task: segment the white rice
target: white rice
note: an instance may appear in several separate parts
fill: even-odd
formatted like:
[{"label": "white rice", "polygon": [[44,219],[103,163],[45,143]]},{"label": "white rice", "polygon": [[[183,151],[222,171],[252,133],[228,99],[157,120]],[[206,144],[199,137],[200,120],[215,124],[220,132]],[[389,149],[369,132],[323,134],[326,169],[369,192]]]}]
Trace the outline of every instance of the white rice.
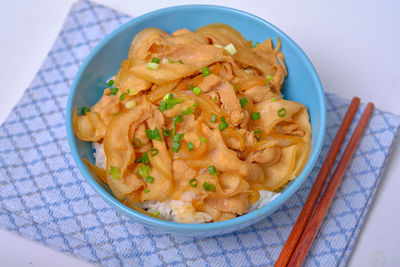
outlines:
[{"label": "white rice", "polygon": [[95,160],[95,164],[99,167],[103,169],[106,169],[106,156],[104,150],[104,145],[103,143],[101,144],[97,142],[92,142],[92,146],[95,151],[93,155],[94,155]]},{"label": "white rice", "polygon": [[282,193],[277,193],[272,191],[264,190],[259,190],[260,197],[258,201],[255,203],[251,205],[249,210],[250,212],[263,207],[265,206],[272,201]]},{"label": "white rice", "polygon": [[171,221],[172,219],[170,201],[168,200],[166,200],[162,202],[151,200],[147,200],[149,201],[144,201],[141,205],[142,208],[148,210],[149,212],[154,211],[156,211],[160,213],[159,217],[163,219]]},{"label": "white rice", "polygon": [[[149,212],[154,211],[160,213],[159,217],[166,220],[184,223],[202,223],[211,221],[212,217],[208,214],[204,212],[196,212],[192,205],[191,201],[197,197],[196,193],[193,191],[189,191],[182,193],[180,200],[176,200],[168,199],[161,202],[152,200],[144,201],[141,205],[142,208],[148,210]],[[250,206],[250,212],[265,206],[281,194],[265,190],[259,190],[260,196],[258,201]],[[100,144],[96,142],[92,142],[92,146],[95,151],[94,154],[95,164],[101,168],[106,169],[106,157],[103,144]]]}]

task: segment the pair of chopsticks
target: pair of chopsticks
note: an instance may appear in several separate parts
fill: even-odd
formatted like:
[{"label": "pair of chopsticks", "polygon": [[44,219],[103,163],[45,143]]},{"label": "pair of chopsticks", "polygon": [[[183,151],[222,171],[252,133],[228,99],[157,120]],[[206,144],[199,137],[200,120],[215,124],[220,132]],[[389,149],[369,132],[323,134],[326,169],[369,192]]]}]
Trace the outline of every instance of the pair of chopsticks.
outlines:
[{"label": "pair of chopsticks", "polygon": [[283,248],[279,257],[274,266],[276,267],[297,266],[302,265],[313,242],[336,191],[348,166],[370,118],[374,108],[373,103],[368,103],[352,135],[338,164],[335,169],[327,186],[316,207],[316,205],[336,158],[348,130],[356,112],[360,102],[359,97],[354,97],[349,106],[338,131],[334,139],[327,155],[316,180],[300,214]]}]

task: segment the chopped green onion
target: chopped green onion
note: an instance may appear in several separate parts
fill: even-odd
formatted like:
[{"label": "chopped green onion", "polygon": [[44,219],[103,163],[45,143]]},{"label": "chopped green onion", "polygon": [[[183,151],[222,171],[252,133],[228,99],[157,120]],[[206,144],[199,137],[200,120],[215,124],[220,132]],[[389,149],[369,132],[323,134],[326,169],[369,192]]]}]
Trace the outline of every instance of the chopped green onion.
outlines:
[{"label": "chopped green onion", "polygon": [[236,93],[238,90],[238,89],[236,85],[233,85],[233,87]]},{"label": "chopped green onion", "polygon": [[195,95],[199,95],[203,92],[201,88],[199,87],[194,87],[193,90],[192,90]]},{"label": "chopped green onion", "polygon": [[188,142],[187,145],[189,151],[193,151],[193,149],[194,147],[192,142]]},{"label": "chopped green onion", "polygon": [[286,112],[287,112],[285,108],[282,108],[278,110],[278,116],[281,117],[285,117],[286,116]]},{"label": "chopped green onion", "polygon": [[152,176],[147,176],[145,181],[147,182],[145,183],[153,183],[155,178]]},{"label": "chopped green onion", "polygon": [[143,164],[148,164],[149,162],[149,160],[147,152],[145,152],[142,154],[141,161]]},{"label": "chopped green onion", "polygon": [[260,140],[262,135],[262,131],[260,130],[255,130],[254,132],[256,140],[259,141]]},{"label": "chopped green onion", "polygon": [[150,191],[150,189],[147,189],[142,192],[146,193],[149,193]]},{"label": "chopped green onion", "polygon": [[217,98],[218,97],[214,96],[213,101],[216,102],[217,102]]},{"label": "chopped green onion", "polygon": [[155,128],[152,132],[153,139],[154,139],[161,142],[162,141],[164,140],[162,139],[157,128]]},{"label": "chopped green onion", "polygon": [[154,128],[154,130],[147,129],[146,128],[145,133],[148,139],[152,140],[154,139],[161,142],[162,141],[163,141],[161,137],[157,128]]},{"label": "chopped green onion", "polygon": [[198,182],[196,178],[192,178],[189,182],[189,185],[194,188],[196,188],[198,184]]},{"label": "chopped green onion", "polygon": [[181,122],[183,121],[183,116],[181,115],[177,115],[174,119],[175,121],[180,123]]},{"label": "chopped green onion", "polygon": [[120,97],[120,101],[123,101],[124,97],[127,93],[125,92],[126,93],[122,93]]},{"label": "chopped green onion", "polygon": [[199,102],[195,102],[193,106],[193,108],[196,108],[199,104]]},{"label": "chopped green onion", "polygon": [[150,150],[150,154],[152,158],[153,157],[156,156],[159,152],[159,150],[155,148],[151,148]]},{"label": "chopped green onion", "polygon": [[271,100],[270,98],[271,102],[276,102],[278,100],[275,98],[271,98]]},{"label": "chopped green onion", "polygon": [[129,95],[136,95],[137,94],[137,90],[134,88],[129,88],[127,91]]},{"label": "chopped green onion", "polygon": [[182,60],[178,60],[178,61],[180,64],[184,64]]},{"label": "chopped green onion", "polygon": [[161,101],[159,106],[159,110],[162,112],[166,110],[167,108],[167,104],[163,101]]},{"label": "chopped green onion", "polygon": [[220,118],[221,122],[218,126],[220,131],[222,131],[226,129],[229,125],[222,116]]},{"label": "chopped green onion", "polygon": [[171,109],[176,105],[181,103],[185,100],[184,99],[178,98],[174,98],[174,95],[172,94],[168,94],[164,96],[163,101],[160,102],[159,109],[160,111],[164,111],[170,109]]},{"label": "chopped green onion", "polygon": [[193,84],[189,84],[189,89],[191,92],[194,88]]},{"label": "chopped green onion", "polygon": [[251,115],[252,120],[257,120],[261,118],[260,113],[261,112],[252,112]]},{"label": "chopped green onion", "polygon": [[110,95],[116,95],[118,91],[118,88],[114,87],[115,88],[111,88],[110,91]]},{"label": "chopped green onion", "polygon": [[204,66],[206,67],[202,67],[201,70],[203,74],[204,77],[208,76],[209,74],[210,76],[210,71],[208,67]]},{"label": "chopped green onion", "polygon": [[163,132],[163,134],[165,137],[169,137],[171,135],[171,131],[168,129],[164,129]]},{"label": "chopped green onion", "polygon": [[111,165],[109,170],[108,173],[109,174],[115,179],[119,179],[121,175],[120,170],[120,169]]},{"label": "chopped green onion", "polygon": [[135,100],[132,100],[128,101],[125,105],[125,106],[127,109],[131,109],[135,107],[136,105],[136,104]]},{"label": "chopped green onion", "polygon": [[118,114],[118,113],[114,113],[113,116],[119,115]]},{"label": "chopped green onion", "polygon": [[210,191],[215,192],[216,190],[216,189],[215,185],[207,183],[208,182],[204,182],[203,184],[203,188],[207,191]]},{"label": "chopped green onion", "polygon": [[223,46],[218,44],[214,44],[214,47],[221,48],[223,48]]},{"label": "chopped green onion", "polygon": [[138,171],[139,175],[144,178],[148,177],[151,172],[151,168],[149,166],[145,165],[144,165],[140,167],[139,166]]},{"label": "chopped green onion", "polygon": [[109,80],[107,84],[108,86],[112,86],[114,84],[114,80],[112,79],[110,80]]},{"label": "chopped green onion", "polygon": [[166,94],[163,98],[164,101],[166,101],[170,99],[173,99],[174,95],[173,97],[173,94]]},{"label": "chopped green onion", "polygon": [[213,175],[216,174],[217,170],[216,170],[215,166],[209,166],[208,169],[209,174]]},{"label": "chopped green onion", "polygon": [[245,97],[242,97],[240,100],[240,104],[243,109],[246,105],[247,105],[248,101]]},{"label": "chopped green onion", "polygon": [[173,139],[174,142],[181,142],[183,140],[184,136],[184,134],[178,134],[174,136]]},{"label": "chopped green onion", "polygon": [[149,213],[157,217],[160,215],[160,212],[154,210],[150,210]]},{"label": "chopped green onion", "polygon": [[141,140],[138,138],[134,138],[132,142],[134,148],[135,147],[140,147],[141,145]]},{"label": "chopped green onion", "polygon": [[146,68],[152,70],[157,70],[159,66],[159,64],[155,63],[147,63]]},{"label": "chopped green onion", "polygon": [[176,118],[173,119],[173,124],[172,137],[176,136],[175,135],[176,129]]},{"label": "chopped green onion", "polygon": [[81,110],[81,114],[84,115],[88,112],[89,112],[92,110],[88,107],[83,107]]},{"label": "chopped green onion", "polygon": [[187,108],[185,111],[182,111],[183,116],[184,115],[188,115],[193,113],[194,111],[192,107]]},{"label": "chopped green onion", "polygon": [[152,140],[153,139],[152,130],[148,129],[145,130],[146,137],[150,140]]},{"label": "chopped green onion", "polygon": [[178,134],[173,137],[173,141],[177,142],[181,142],[183,140],[184,136],[184,134]]},{"label": "chopped green onion", "polygon": [[172,145],[172,151],[176,153],[179,151],[181,144],[178,142],[173,142]]},{"label": "chopped green onion", "polygon": [[149,160],[147,152],[144,152],[140,158],[135,159],[135,163],[139,163],[148,164],[149,162]]},{"label": "chopped green onion", "polygon": [[158,58],[153,57],[151,61],[153,63],[159,64],[160,63],[160,59]]},{"label": "chopped green onion", "polygon": [[237,53],[237,51],[235,47],[231,42],[229,45],[228,43],[228,45],[224,47],[225,52],[226,51],[231,55],[233,55]]},{"label": "chopped green onion", "polygon": [[199,138],[201,142],[206,143],[207,143],[207,139],[204,137],[202,136]]},{"label": "chopped green onion", "polygon": [[215,114],[211,114],[210,122],[211,121],[212,122],[216,122],[216,115]]},{"label": "chopped green onion", "polygon": [[170,63],[174,63],[174,60],[170,59],[168,59],[169,64]]}]

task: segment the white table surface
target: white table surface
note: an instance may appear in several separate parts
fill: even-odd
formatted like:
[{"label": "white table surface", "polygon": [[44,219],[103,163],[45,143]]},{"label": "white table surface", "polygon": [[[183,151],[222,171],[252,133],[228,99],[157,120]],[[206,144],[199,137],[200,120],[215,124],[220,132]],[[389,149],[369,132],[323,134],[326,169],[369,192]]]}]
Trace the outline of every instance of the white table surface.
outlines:
[{"label": "white table surface", "polygon": [[[330,1],[253,1],[249,0],[211,1],[202,0],[196,3],[224,5],[247,11],[263,18],[280,28],[299,44],[310,58],[318,72],[325,91],[334,93],[350,98],[356,94],[364,101],[373,101],[377,107],[400,115],[400,1]],[[74,0],[65,0],[61,1],[47,0],[33,1],[14,0],[0,2],[2,13],[0,17],[0,78],[2,82],[0,102],[0,123],[4,120],[30,83],[51,47]],[[398,173],[400,173],[400,151],[398,141],[387,167],[381,184],[350,260],[348,266],[400,266],[400,255],[399,251],[400,235],[398,228],[400,221],[399,205],[400,201]],[[59,252],[0,228],[0,266],[91,266],[88,263]],[[169,1],[153,0],[149,1],[97,0],[98,2],[135,16],[163,7],[182,4],[195,3],[195,1]]]}]

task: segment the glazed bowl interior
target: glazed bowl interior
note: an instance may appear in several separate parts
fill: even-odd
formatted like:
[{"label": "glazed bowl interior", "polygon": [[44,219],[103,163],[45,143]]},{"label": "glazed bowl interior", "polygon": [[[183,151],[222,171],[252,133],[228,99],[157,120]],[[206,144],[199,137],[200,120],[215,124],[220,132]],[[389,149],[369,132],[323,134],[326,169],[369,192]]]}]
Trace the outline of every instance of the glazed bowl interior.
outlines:
[{"label": "glazed bowl interior", "polygon": [[[310,61],[301,49],[285,34],[274,26],[264,20],[245,12],[224,7],[201,5],[191,5],[167,8],[155,11],[133,19],[120,27],[106,37],[90,54],[82,65],[77,74],[70,92],[66,110],[67,135],[71,151],[78,168],[87,181],[98,194],[104,200],[124,214],[145,225],[166,232],[191,236],[206,236],[222,234],[241,229],[257,222],[269,215],[278,208],[293,195],[307,178],[317,159],[321,149],[325,131],[326,121],[325,123],[326,113],[324,93],[317,74]],[[137,33],[146,28],[153,27],[159,28],[169,33],[182,28],[193,30],[210,23],[225,23],[235,28],[247,39],[256,42],[262,42],[268,38],[272,38],[276,44],[277,37],[281,38],[283,51],[288,71],[288,75],[285,81],[283,91],[284,98],[304,104],[308,110],[312,127],[311,152],[308,161],[301,174],[284,189],[281,195],[264,207],[249,213],[227,221],[202,224],[184,224],[165,221],[149,217],[133,210],[119,202],[112,193],[106,184],[98,183],[89,169],[84,164],[80,158],[86,158],[94,163],[93,152],[90,142],[83,142],[74,135],[72,124],[72,116],[75,108],[95,104],[101,97],[105,86],[105,82],[119,70],[121,61],[127,58],[128,49],[133,38]]]}]

